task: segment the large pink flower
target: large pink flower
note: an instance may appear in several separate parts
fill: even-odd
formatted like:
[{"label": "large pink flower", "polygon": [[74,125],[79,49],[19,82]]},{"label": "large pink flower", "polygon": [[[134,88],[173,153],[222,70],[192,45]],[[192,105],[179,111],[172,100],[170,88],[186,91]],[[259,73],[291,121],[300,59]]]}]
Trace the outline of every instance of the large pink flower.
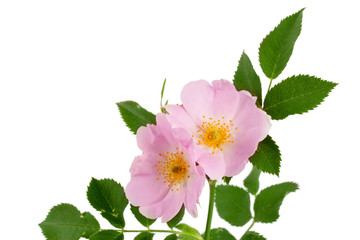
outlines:
[{"label": "large pink flower", "polygon": [[181,95],[181,99],[184,105],[167,105],[166,109],[169,113],[167,117],[174,127],[181,127],[186,129],[191,135],[196,145],[195,148],[198,164],[203,167],[206,174],[212,179],[218,179],[224,176],[232,176],[236,175],[242,171],[249,158],[253,155],[257,148],[259,142],[265,138],[271,126],[270,121],[270,117],[263,111],[256,106],[256,98],[246,91],[237,91],[231,82],[224,80],[217,80],[212,82],[212,85],[204,80],[191,82],[184,86]]},{"label": "large pink flower", "polygon": [[172,128],[165,115],[160,113],[156,117],[157,125],[149,125],[139,128],[137,132],[137,142],[139,147],[144,153],[140,156],[136,157],[130,169],[131,179],[125,190],[127,197],[133,205],[140,206],[139,210],[145,216],[153,219],[162,217],[162,222],[166,222],[172,219],[179,211],[183,204],[187,210],[193,217],[197,217],[197,203],[205,181],[205,174],[201,167],[195,165],[195,157],[194,146],[192,138],[184,129],[176,128]]}]

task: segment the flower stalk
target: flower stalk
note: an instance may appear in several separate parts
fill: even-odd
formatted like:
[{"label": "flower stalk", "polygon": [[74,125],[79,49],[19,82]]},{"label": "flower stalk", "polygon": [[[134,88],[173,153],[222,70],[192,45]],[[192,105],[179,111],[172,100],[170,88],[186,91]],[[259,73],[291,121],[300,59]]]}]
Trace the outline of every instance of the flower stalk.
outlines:
[{"label": "flower stalk", "polygon": [[205,240],[210,240],[210,236],[211,224],[212,220],[213,212],[215,197],[215,192],[216,180],[211,180],[209,179],[210,194],[209,199],[209,204],[207,220],[205,232]]}]

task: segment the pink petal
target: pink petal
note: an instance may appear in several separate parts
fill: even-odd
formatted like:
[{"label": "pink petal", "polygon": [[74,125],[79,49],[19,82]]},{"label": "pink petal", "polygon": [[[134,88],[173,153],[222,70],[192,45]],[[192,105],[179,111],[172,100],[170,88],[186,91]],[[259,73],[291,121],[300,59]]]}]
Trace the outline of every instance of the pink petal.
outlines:
[{"label": "pink petal", "polygon": [[157,201],[161,200],[169,190],[169,187],[160,180],[157,180],[157,173],[154,164],[156,164],[157,158],[156,154],[145,154],[141,156],[136,158],[135,159],[130,169],[131,175],[131,179],[126,187],[125,192],[127,197],[133,205],[137,206],[142,205],[150,204]]},{"label": "pink petal", "polygon": [[179,212],[184,201],[185,195],[185,194],[183,190],[181,191],[169,191],[167,195],[160,201],[154,203],[150,205],[142,206],[139,209],[141,213],[145,216],[149,218],[155,219],[156,218],[162,217],[162,222],[166,222],[170,220]]},{"label": "pink petal", "polygon": [[[161,113],[160,113],[156,115],[156,122],[157,122],[156,126],[161,133],[167,140],[167,147],[173,147],[178,145],[178,143],[174,137],[173,134],[172,129],[173,127],[168,120],[165,114]],[[159,144],[157,141],[155,144]]]},{"label": "pink petal", "polygon": [[196,166],[196,171],[198,171],[198,175],[192,175],[191,178],[192,178],[190,183],[189,181],[188,189],[191,189],[191,191],[188,191],[186,196],[185,203],[185,207],[190,214],[194,217],[197,217],[198,214],[197,209],[196,203],[198,203],[201,192],[205,183],[204,171],[203,170],[200,166]]},{"label": "pink petal", "polygon": [[144,153],[144,154],[135,158],[130,168],[131,177],[132,176],[141,175],[145,175],[156,174],[156,170],[154,167],[154,163],[155,165],[158,158],[158,155],[154,153]]},{"label": "pink petal", "polygon": [[179,145],[180,145],[186,148],[192,147],[191,145],[193,144],[193,140],[191,136],[185,129],[181,128],[173,128],[172,130],[175,138],[178,141]]},{"label": "pink petal", "polygon": [[247,131],[235,140],[233,145],[229,144],[225,150],[224,148],[224,159],[226,167],[225,176],[234,176],[240,173],[244,168],[249,159],[255,152],[258,146],[258,143],[262,141],[265,137],[263,128],[254,128]]},{"label": "pink petal", "polygon": [[181,99],[183,103],[184,107],[186,111],[191,117],[194,121],[198,123],[202,122],[203,115],[208,116],[213,116],[213,101],[215,92],[213,87],[205,80],[200,80],[191,82],[184,86],[181,95]]},{"label": "pink petal", "polygon": [[196,126],[195,122],[189,115],[185,110],[183,106],[175,105],[166,105],[165,108],[169,114],[165,115],[171,124],[174,128],[180,127],[185,129],[191,133],[191,132],[196,131]]},{"label": "pink petal", "polygon": [[238,128],[240,132],[245,131],[254,127],[258,127],[263,128],[266,133],[265,137],[271,126],[270,117],[262,110],[255,106],[256,98],[251,96],[247,91],[240,91],[238,108],[233,119],[234,122]]},{"label": "pink petal", "polygon": [[206,174],[210,179],[214,180],[219,179],[224,176],[225,170],[225,163],[222,154],[213,154],[209,153],[205,150],[196,150],[199,157],[197,161],[199,164],[204,170]]},{"label": "pink petal", "polygon": [[178,144],[172,133],[172,127],[165,114],[159,113],[156,117],[157,125],[147,125],[147,127],[140,127],[137,132],[137,141],[139,148],[145,152],[163,153],[167,151],[172,147],[175,148]]},{"label": "pink petal", "polygon": [[129,200],[134,206],[139,206],[151,204],[159,201],[164,198],[169,191],[169,187],[160,180],[156,180],[156,176],[152,175],[139,175],[132,177],[125,190],[126,196]]},{"label": "pink petal", "polygon": [[185,193],[183,192],[174,191],[168,194],[173,196],[170,198],[169,199],[166,203],[164,200],[164,204],[166,207],[162,217],[162,223],[167,222],[177,215],[176,214],[180,211],[180,210],[184,202],[185,197]]},{"label": "pink petal", "polygon": [[215,92],[213,102],[214,116],[209,116],[212,117],[219,118],[219,119],[224,116],[228,119],[231,119],[234,115],[238,107],[239,93],[235,88],[233,84],[230,82],[226,80],[216,80],[212,82]]},{"label": "pink petal", "polygon": [[141,127],[138,129],[136,137],[137,137],[137,142],[138,146],[143,152],[147,152],[160,153],[164,152],[168,149],[165,147],[169,145],[168,141],[165,136],[161,134],[162,133],[157,130],[159,128],[154,125],[147,125],[147,127]]}]

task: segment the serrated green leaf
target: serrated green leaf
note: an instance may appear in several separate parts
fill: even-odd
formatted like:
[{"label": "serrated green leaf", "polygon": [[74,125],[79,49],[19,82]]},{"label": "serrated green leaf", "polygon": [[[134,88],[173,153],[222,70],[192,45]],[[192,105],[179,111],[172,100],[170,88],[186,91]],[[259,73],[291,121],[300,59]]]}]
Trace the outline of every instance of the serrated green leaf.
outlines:
[{"label": "serrated green leaf", "polygon": [[261,171],[254,166],[253,167],[251,171],[248,176],[244,179],[244,185],[248,190],[248,192],[254,195],[258,192],[259,186],[259,178]]},{"label": "serrated green leaf", "polygon": [[281,21],[279,25],[265,37],[260,46],[259,51],[259,57],[260,65],[263,71],[268,78],[273,79],[277,78],[282,71],[283,71],[287,64],[293,51],[294,45],[301,31],[302,17],[304,8],[296,13],[287,17]]},{"label": "serrated green leaf", "polygon": [[124,228],[125,222],[123,215],[124,210],[128,203],[128,201],[125,195],[123,187],[118,183],[111,179],[104,179],[98,180],[92,177],[87,193],[87,197],[90,203],[96,210],[100,211],[102,216],[106,219],[115,227],[120,228]]},{"label": "serrated green leaf", "polygon": [[90,240],[123,240],[124,238],[124,237],[123,233],[119,232],[115,230],[103,230],[91,235]]},{"label": "serrated green leaf", "polygon": [[130,205],[130,209],[132,213],[133,213],[135,217],[143,226],[148,228],[150,226],[157,220],[155,219],[150,219],[142,215],[139,211],[139,207],[136,207],[132,205]]},{"label": "serrated green leaf", "polygon": [[168,227],[172,229],[177,225],[180,223],[183,218],[185,212],[185,208],[183,205],[180,210],[175,217],[174,216],[171,220],[167,222]]},{"label": "serrated green leaf", "polygon": [[274,222],[278,219],[279,215],[279,210],[284,198],[287,194],[291,192],[295,192],[298,188],[298,184],[291,182],[286,182],[271,186],[261,191],[257,196],[255,200],[254,207],[255,216],[254,217],[255,222],[269,223]]},{"label": "serrated green leaf", "polygon": [[250,232],[247,232],[242,236],[240,240],[266,240],[266,238],[265,238],[261,235],[259,233],[252,231],[248,231]]},{"label": "serrated green leaf", "polygon": [[81,213],[74,205],[68,204],[63,203],[52,208],[43,222],[39,224],[46,239],[57,240],[77,240],[81,238],[81,237],[88,238],[96,232],[100,230],[100,226],[97,220],[91,214],[87,212]]},{"label": "serrated green leaf", "polygon": [[210,240],[236,240],[236,239],[227,229],[221,228],[210,229]]},{"label": "serrated green leaf", "polygon": [[154,236],[154,234],[152,233],[147,232],[143,232],[139,234],[133,239],[136,240],[152,240]]},{"label": "serrated green leaf", "polygon": [[256,102],[258,106],[262,106],[262,94],[260,78],[259,77],[256,73],[250,60],[248,56],[247,56],[244,51],[239,61],[239,63],[236,71],[234,76],[234,80],[233,81],[234,85],[238,91],[243,90],[245,90],[251,93],[252,95],[257,97],[257,101]]},{"label": "serrated green leaf", "polygon": [[176,228],[182,231],[182,232],[189,233],[194,235],[198,235],[201,236],[199,232],[194,228],[189,226],[189,225],[182,223],[180,224],[179,224],[176,226],[174,227]]},{"label": "serrated green leaf", "polygon": [[228,177],[224,176],[223,179],[224,183],[225,182],[228,186],[230,182],[232,178],[233,177]]},{"label": "serrated green leaf", "polygon": [[297,114],[301,114],[313,109],[319,105],[337,84],[338,83],[329,82],[313,76],[303,75],[296,76],[293,76],[284,80],[273,87],[268,93],[264,102],[264,109],[273,119],[278,120],[283,119],[290,115]]},{"label": "serrated green leaf", "polygon": [[168,235],[164,240],[177,240],[178,239],[176,234],[170,234],[172,235]]},{"label": "serrated green leaf", "polygon": [[196,229],[189,226],[190,225],[185,224],[181,223],[183,224],[179,224],[176,226],[174,227],[182,231],[185,234],[180,233],[178,237],[181,240],[203,240],[203,239],[200,233]]},{"label": "serrated green leaf", "polygon": [[250,209],[250,197],[248,192],[241,188],[235,186],[229,185],[218,185],[216,188],[216,196],[215,200],[216,206],[219,216],[225,220],[232,225],[237,226],[242,226],[246,224],[252,217]]},{"label": "serrated green leaf", "polygon": [[281,160],[281,154],[279,148],[273,139],[268,135],[264,140],[260,142],[256,151],[249,159],[250,162],[260,170],[264,172],[265,172],[279,176]]},{"label": "serrated green leaf", "polygon": [[116,103],[118,107],[123,120],[128,128],[129,128],[135,135],[137,131],[141,126],[145,126],[148,124],[156,124],[156,116],[150,112],[141,107],[139,104],[133,101],[123,101],[123,102]]}]

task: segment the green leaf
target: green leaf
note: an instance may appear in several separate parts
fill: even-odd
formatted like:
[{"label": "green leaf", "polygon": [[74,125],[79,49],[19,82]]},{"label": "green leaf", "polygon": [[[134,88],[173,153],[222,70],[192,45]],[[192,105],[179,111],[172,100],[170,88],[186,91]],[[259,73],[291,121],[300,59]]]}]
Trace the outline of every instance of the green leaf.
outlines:
[{"label": "green leaf", "polygon": [[152,240],[154,235],[155,234],[147,232],[143,232],[139,234],[133,239],[136,240]]},{"label": "green leaf", "polygon": [[224,176],[223,179],[224,183],[225,182],[228,186],[230,182],[232,178],[233,177],[228,177]]},{"label": "green leaf", "polygon": [[183,218],[185,211],[185,209],[183,205],[180,210],[175,217],[174,217],[169,221],[167,223],[168,227],[172,229],[177,225],[180,223]]},{"label": "green leaf", "polygon": [[81,238],[81,237],[88,238],[93,234],[99,230],[100,230],[100,226],[97,220],[90,213],[86,212],[82,213],[74,206],[70,204],[63,203],[52,208],[44,221],[41,223],[39,225],[46,239],[56,240],[77,240]]},{"label": "green leaf", "polygon": [[260,170],[264,172],[265,172],[279,176],[281,159],[281,154],[279,148],[273,139],[268,135],[262,142],[260,142],[256,151],[249,159],[250,162]]},{"label": "green leaf", "polygon": [[227,229],[221,228],[217,228],[215,229],[211,229],[210,232],[210,240],[236,240],[236,239]]},{"label": "green leaf", "polygon": [[120,111],[120,113],[125,123],[130,130],[131,131],[132,131],[135,135],[137,131],[141,126],[145,126],[148,124],[156,124],[156,116],[150,112],[149,112],[143,108],[137,103],[133,101],[125,101],[117,103],[117,105]]},{"label": "green leaf", "polygon": [[235,186],[229,185],[218,185],[216,188],[216,196],[215,200],[216,206],[219,216],[228,222],[232,225],[237,226],[242,226],[246,224],[252,217],[250,210],[250,197],[248,192],[241,188]]},{"label": "green leaf", "polygon": [[279,74],[283,71],[287,64],[293,51],[294,45],[301,31],[302,17],[304,8],[296,13],[287,17],[281,21],[279,25],[265,37],[260,46],[259,51],[259,57],[260,65],[263,71],[268,78],[273,79],[277,78]]},{"label": "green leaf", "polygon": [[268,93],[264,102],[264,109],[273,119],[278,120],[283,119],[290,115],[297,114],[301,114],[313,109],[319,105],[337,84],[338,83],[329,82],[313,76],[303,75],[299,75],[288,78],[274,86]]},{"label": "green leaf", "polygon": [[178,238],[181,240],[203,240],[203,239],[200,233],[194,228],[193,228],[186,224],[178,224],[175,228],[179,229],[180,230],[185,234],[180,233]]},{"label": "green leaf", "polygon": [[179,234],[178,239],[181,240],[203,240],[202,236],[201,238],[186,234]]},{"label": "green leaf", "polygon": [[90,240],[123,240],[124,238],[124,237],[123,233],[119,232],[115,230],[103,230],[91,235]]},{"label": "green leaf", "polygon": [[130,205],[130,209],[132,213],[133,213],[135,217],[143,226],[148,228],[150,226],[157,220],[155,219],[150,219],[142,215],[139,211],[139,207],[136,207],[132,205]]},{"label": "green leaf", "polygon": [[287,194],[291,192],[295,192],[298,188],[298,184],[291,182],[285,182],[280,184],[271,186],[261,191],[257,196],[255,200],[254,207],[255,216],[254,217],[255,222],[269,223],[274,222],[278,219],[279,215],[279,210],[284,198]]},{"label": "green leaf", "polygon": [[168,235],[164,240],[177,240],[178,239],[176,234],[170,234],[172,235]]},{"label": "green leaf", "polygon": [[128,203],[128,201],[125,195],[123,187],[118,183],[111,179],[104,179],[98,180],[92,177],[87,193],[87,197],[90,203],[96,210],[100,211],[102,216],[106,219],[115,227],[120,228],[124,228],[125,222],[123,215],[124,210]]},{"label": "green leaf", "polygon": [[251,194],[256,195],[257,191],[258,193],[259,185],[259,178],[261,171],[254,166],[253,167],[250,173],[244,180],[244,185],[248,190]]},{"label": "green leaf", "polygon": [[260,78],[259,77],[256,73],[250,60],[248,56],[243,51],[241,58],[240,58],[238,66],[234,76],[234,80],[233,81],[234,85],[238,91],[243,90],[249,91],[252,95],[257,97],[257,101],[256,102],[258,106],[262,106],[262,94]]},{"label": "green leaf", "polygon": [[247,232],[242,236],[240,240],[266,240],[266,238],[265,238],[258,233],[253,231],[248,231],[250,232]]},{"label": "green leaf", "polygon": [[196,235],[201,236],[199,232],[194,228],[189,226],[189,225],[182,223],[180,225],[179,223],[176,227],[175,225],[175,228],[181,230],[182,232],[189,233],[193,235]]}]

